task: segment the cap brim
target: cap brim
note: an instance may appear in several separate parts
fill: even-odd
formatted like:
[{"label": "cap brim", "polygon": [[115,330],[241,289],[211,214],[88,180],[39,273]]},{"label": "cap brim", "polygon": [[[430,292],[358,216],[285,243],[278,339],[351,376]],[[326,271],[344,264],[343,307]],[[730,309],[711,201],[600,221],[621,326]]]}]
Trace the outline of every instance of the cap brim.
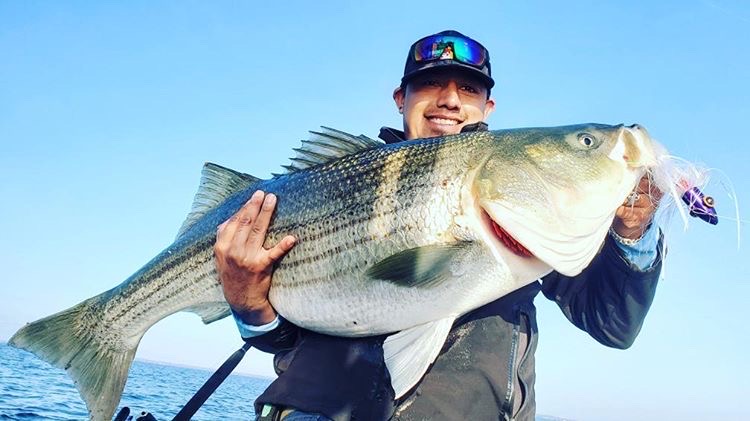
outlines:
[{"label": "cap brim", "polygon": [[428,63],[418,69],[411,72],[403,76],[401,80],[402,86],[405,86],[408,82],[416,76],[433,70],[450,67],[458,69],[464,70],[477,77],[486,85],[488,89],[493,89],[495,82],[491,77],[475,67],[453,60],[436,60],[436,61]]}]

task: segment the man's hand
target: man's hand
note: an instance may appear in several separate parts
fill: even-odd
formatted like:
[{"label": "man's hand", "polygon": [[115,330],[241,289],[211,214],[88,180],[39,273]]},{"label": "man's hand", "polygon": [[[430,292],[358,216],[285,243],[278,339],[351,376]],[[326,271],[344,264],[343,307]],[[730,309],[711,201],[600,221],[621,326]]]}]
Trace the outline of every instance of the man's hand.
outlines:
[{"label": "man's hand", "polygon": [[616,233],[622,237],[632,239],[637,239],[641,237],[651,222],[659,202],[663,194],[654,184],[650,177],[647,175],[640,180],[638,185],[621,206],[617,209],[615,218],[613,222],[613,228]]},{"label": "man's hand", "polygon": [[248,202],[233,216],[218,227],[216,243],[214,249],[216,265],[225,298],[232,309],[245,323],[258,326],[269,323],[275,319],[276,313],[268,300],[268,293],[270,288],[274,264],[292,249],[296,239],[292,236],[285,237],[277,244],[269,249],[263,247],[267,231],[276,203],[276,197],[272,194],[265,195],[264,191],[256,191]]}]

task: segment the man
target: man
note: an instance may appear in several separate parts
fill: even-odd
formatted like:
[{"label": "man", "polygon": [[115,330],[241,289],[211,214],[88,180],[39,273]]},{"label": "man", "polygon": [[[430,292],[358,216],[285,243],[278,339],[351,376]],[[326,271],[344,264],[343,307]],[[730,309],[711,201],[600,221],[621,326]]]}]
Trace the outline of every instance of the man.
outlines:
[{"label": "man", "polygon": [[[275,364],[279,377],[256,401],[260,419],[400,419],[471,420],[534,419],[534,356],[537,330],[533,298],[541,291],[550,300],[556,301],[568,319],[604,345],[626,349],[636,337],[653,298],[660,269],[657,229],[648,227],[660,193],[649,190],[648,180],[642,180],[631,200],[618,209],[616,220],[601,252],[586,270],[576,277],[566,277],[555,272],[534,283],[471,312],[457,320],[438,358],[418,386],[394,403],[390,380],[382,355],[383,336],[368,338],[338,338],[305,331],[279,318],[267,298],[274,264],[294,246],[294,237],[288,237],[269,249],[262,247],[277,198],[258,191],[238,213],[219,228],[215,250],[219,275],[243,337],[260,349],[276,353]],[[403,120],[404,132],[383,128],[380,135],[387,143],[487,129],[483,122],[496,106],[489,93],[494,84],[487,50],[475,41],[455,31],[446,31],[420,39],[410,48],[401,85],[392,94]]]}]

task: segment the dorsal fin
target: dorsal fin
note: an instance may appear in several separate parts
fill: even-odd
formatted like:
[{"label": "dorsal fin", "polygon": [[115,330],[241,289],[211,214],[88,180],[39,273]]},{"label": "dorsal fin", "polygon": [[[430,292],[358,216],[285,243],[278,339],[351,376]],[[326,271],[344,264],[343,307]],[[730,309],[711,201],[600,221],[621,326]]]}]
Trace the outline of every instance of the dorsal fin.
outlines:
[{"label": "dorsal fin", "polygon": [[259,178],[224,167],[213,163],[206,162],[202,170],[201,179],[199,187],[194,199],[191,210],[178,232],[177,239],[181,236],[204,215],[224,201],[226,198],[260,180]]},{"label": "dorsal fin", "polygon": [[302,140],[302,147],[294,149],[296,156],[291,158],[292,164],[283,167],[287,173],[298,171],[328,162],[349,155],[365,150],[384,145],[383,141],[372,139],[363,135],[355,136],[348,133],[327,127],[321,126],[321,131],[310,131],[312,136],[307,140]]}]

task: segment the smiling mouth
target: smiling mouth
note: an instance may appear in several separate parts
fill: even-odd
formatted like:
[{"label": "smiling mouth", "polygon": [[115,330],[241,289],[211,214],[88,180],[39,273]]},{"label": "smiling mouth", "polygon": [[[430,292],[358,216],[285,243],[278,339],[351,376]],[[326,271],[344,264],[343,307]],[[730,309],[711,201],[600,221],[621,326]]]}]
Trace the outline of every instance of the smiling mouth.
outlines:
[{"label": "smiling mouth", "polygon": [[497,239],[507,248],[516,255],[523,257],[532,257],[533,254],[492,219],[485,211],[484,213],[488,223],[489,223]]},{"label": "smiling mouth", "polygon": [[460,121],[454,119],[437,117],[428,117],[428,120],[433,123],[437,124],[442,125],[454,126],[460,124]]}]

